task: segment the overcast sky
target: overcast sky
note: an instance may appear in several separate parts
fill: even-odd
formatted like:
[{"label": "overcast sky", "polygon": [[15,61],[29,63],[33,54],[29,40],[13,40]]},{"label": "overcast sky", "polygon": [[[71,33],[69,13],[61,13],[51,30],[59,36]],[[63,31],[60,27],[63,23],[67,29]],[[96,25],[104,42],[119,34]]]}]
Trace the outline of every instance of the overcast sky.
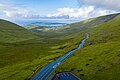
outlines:
[{"label": "overcast sky", "polygon": [[14,19],[36,19],[40,17],[40,16],[49,17],[53,17],[66,16],[66,15],[70,17],[70,19],[87,19],[93,17],[115,13],[116,13],[120,12],[120,4],[119,6],[120,0],[0,0],[0,18],[3,19],[7,19],[11,20]]}]

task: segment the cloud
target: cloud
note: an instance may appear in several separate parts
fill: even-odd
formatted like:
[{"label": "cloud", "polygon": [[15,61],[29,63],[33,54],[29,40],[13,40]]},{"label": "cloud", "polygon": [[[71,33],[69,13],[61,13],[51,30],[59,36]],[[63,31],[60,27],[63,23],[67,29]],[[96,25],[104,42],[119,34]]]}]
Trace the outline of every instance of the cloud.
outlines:
[{"label": "cloud", "polygon": [[36,14],[34,14],[34,13],[29,11],[26,9],[22,7],[18,7],[13,5],[1,4],[0,5],[0,15],[5,18],[34,18],[40,16]]},{"label": "cloud", "polygon": [[57,17],[62,16],[60,17],[64,16],[62,17],[66,16],[69,16],[69,18],[73,18],[86,19],[93,17],[95,17],[109,14],[114,13],[116,12],[112,10],[108,10],[100,8],[96,8],[93,6],[84,6],[80,8],[61,8],[57,9],[57,12],[53,14],[49,14],[46,16],[51,17]]},{"label": "cloud", "polygon": [[[55,13],[51,13],[47,15],[47,14],[43,16],[40,16],[40,13],[35,13],[26,9],[25,7],[19,6],[19,7],[14,5],[2,4],[0,4],[0,18],[4,18],[15,19],[33,19],[48,18],[55,18],[62,19],[60,18],[67,19],[65,18],[69,19],[67,18],[72,19],[80,19],[82,20],[94,17],[105,15],[117,12],[113,10],[109,10],[101,8],[97,8],[93,6],[83,6],[79,8],[72,8],[66,7],[62,8],[58,8]],[[92,4],[92,2],[94,3],[98,3],[96,2],[100,0],[98,0],[94,2],[92,1],[91,4]],[[86,1],[86,5],[88,1],[87,0],[83,0]]]},{"label": "cloud", "polygon": [[88,5],[92,5],[96,7],[107,9],[111,10],[120,11],[120,0],[80,0],[83,1],[84,4]]}]

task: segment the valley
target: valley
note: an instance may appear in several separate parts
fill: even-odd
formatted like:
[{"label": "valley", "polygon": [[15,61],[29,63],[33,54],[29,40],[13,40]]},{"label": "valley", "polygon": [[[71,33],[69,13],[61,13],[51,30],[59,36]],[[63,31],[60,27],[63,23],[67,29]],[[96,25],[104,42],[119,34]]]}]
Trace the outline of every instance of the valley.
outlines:
[{"label": "valley", "polygon": [[64,55],[68,52],[78,47],[80,42],[86,37],[85,32],[86,32],[90,35],[90,39],[86,40],[84,47],[82,49],[78,50],[66,60],[62,63],[61,64],[53,74],[58,72],[65,71],[70,71],[74,73],[79,77],[84,80],[119,80],[120,71],[119,66],[120,68],[120,53],[119,55],[120,49],[120,42],[119,44],[120,38],[120,14],[112,14],[110,15],[102,16],[95,18],[93,18],[79,22],[65,25],[60,27],[56,27],[56,28],[39,31],[36,29],[43,28],[45,27],[36,27],[31,29],[26,29],[13,23],[4,20],[0,20],[0,72],[0,80],[23,80],[27,78],[34,72],[34,74],[44,67],[45,65],[50,63],[54,61]]}]

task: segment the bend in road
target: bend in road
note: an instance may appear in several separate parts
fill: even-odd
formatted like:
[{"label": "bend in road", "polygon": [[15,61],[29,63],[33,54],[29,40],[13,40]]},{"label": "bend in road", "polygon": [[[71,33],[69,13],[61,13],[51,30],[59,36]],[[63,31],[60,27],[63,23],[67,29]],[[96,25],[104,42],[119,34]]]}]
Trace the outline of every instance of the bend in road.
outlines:
[{"label": "bend in road", "polygon": [[82,40],[80,44],[79,43],[79,47],[73,50],[72,50],[60,58],[53,62],[49,64],[48,64],[41,69],[33,78],[30,79],[32,80],[47,80],[54,71],[56,68],[57,67],[70,56],[76,51],[82,48],[83,48],[83,46],[85,42],[89,37],[89,36],[86,32],[85,35],[86,33],[86,38]]}]

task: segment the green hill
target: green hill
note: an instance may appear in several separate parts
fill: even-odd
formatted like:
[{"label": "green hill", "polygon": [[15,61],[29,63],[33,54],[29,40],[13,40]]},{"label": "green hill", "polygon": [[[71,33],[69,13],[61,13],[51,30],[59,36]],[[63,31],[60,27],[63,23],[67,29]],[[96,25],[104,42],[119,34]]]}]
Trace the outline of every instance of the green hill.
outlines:
[{"label": "green hill", "polygon": [[29,31],[15,24],[4,20],[0,20],[0,43],[4,43],[2,42],[7,43],[9,43],[23,41],[30,39],[36,38],[35,37],[32,32]]},{"label": "green hill", "polygon": [[78,75],[81,78],[87,80],[98,80],[102,78],[102,80],[119,80],[119,77],[117,77],[119,74],[120,69],[119,71],[120,64],[119,66],[120,59],[119,55],[120,56],[119,52],[120,46],[119,42],[120,40],[120,15],[118,14],[113,14],[111,15],[103,16],[95,18],[90,19],[76,23],[71,24],[64,26],[59,27],[52,29],[48,29],[41,31],[35,30],[39,28],[35,27],[30,30],[25,29],[15,24],[4,20],[0,20],[0,80],[24,80],[30,76],[30,74],[34,74],[44,66],[44,65],[49,63],[57,59],[69,51],[77,47],[80,42],[85,36],[84,32],[90,33],[90,37],[87,41],[83,49],[79,50],[72,56],[67,60],[59,67],[57,71],[71,71]]},{"label": "green hill", "polygon": [[36,29],[43,29],[40,27],[33,28],[30,30],[37,32],[39,32],[41,35],[46,36],[46,34],[50,36],[48,37],[53,36],[53,37],[58,36],[62,36],[76,33],[80,32],[84,32],[89,29],[97,26],[105,23],[110,21],[115,18],[115,17],[119,15],[119,12],[118,14],[114,14],[103,16],[102,16],[95,18],[90,18],[90,19],[75,23],[69,24],[64,26],[52,28],[47,28],[40,31]]},{"label": "green hill", "polygon": [[[67,60],[59,67],[57,71],[71,71],[81,78],[81,79],[86,80],[120,80],[120,77],[118,77],[120,74],[120,16],[118,13],[117,15],[115,14],[113,18],[111,18],[104,22],[106,16],[104,16],[103,22],[104,23],[99,25],[93,26],[92,27],[90,26],[94,24],[90,24],[89,26],[91,27],[86,26],[85,25],[88,23],[93,23],[94,21],[96,25],[97,22],[95,21],[103,17],[100,17],[96,18],[89,22],[85,23],[86,24],[83,26],[87,27],[84,29],[86,29],[85,31],[89,33],[90,37],[87,41],[83,49],[79,50],[72,56]],[[109,17],[113,16],[114,15],[109,15]],[[77,25],[79,26],[78,23]]]},{"label": "green hill", "polygon": [[[83,33],[80,32],[75,34],[69,34],[65,35],[60,33],[57,33],[54,37],[53,33],[45,32],[43,33],[33,32],[29,30],[22,28],[22,27],[10,22],[4,20],[0,20],[0,80],[23,80],[27,78],[33,73],[37,70],[42,68],[45,65],[55,60],[67,52],[75,48],[79,43],[84,36]],[[80,36],[78,38],[78,35],[82,35]],[[57,36],[57,35],[61,35],[62,36]]]}]

